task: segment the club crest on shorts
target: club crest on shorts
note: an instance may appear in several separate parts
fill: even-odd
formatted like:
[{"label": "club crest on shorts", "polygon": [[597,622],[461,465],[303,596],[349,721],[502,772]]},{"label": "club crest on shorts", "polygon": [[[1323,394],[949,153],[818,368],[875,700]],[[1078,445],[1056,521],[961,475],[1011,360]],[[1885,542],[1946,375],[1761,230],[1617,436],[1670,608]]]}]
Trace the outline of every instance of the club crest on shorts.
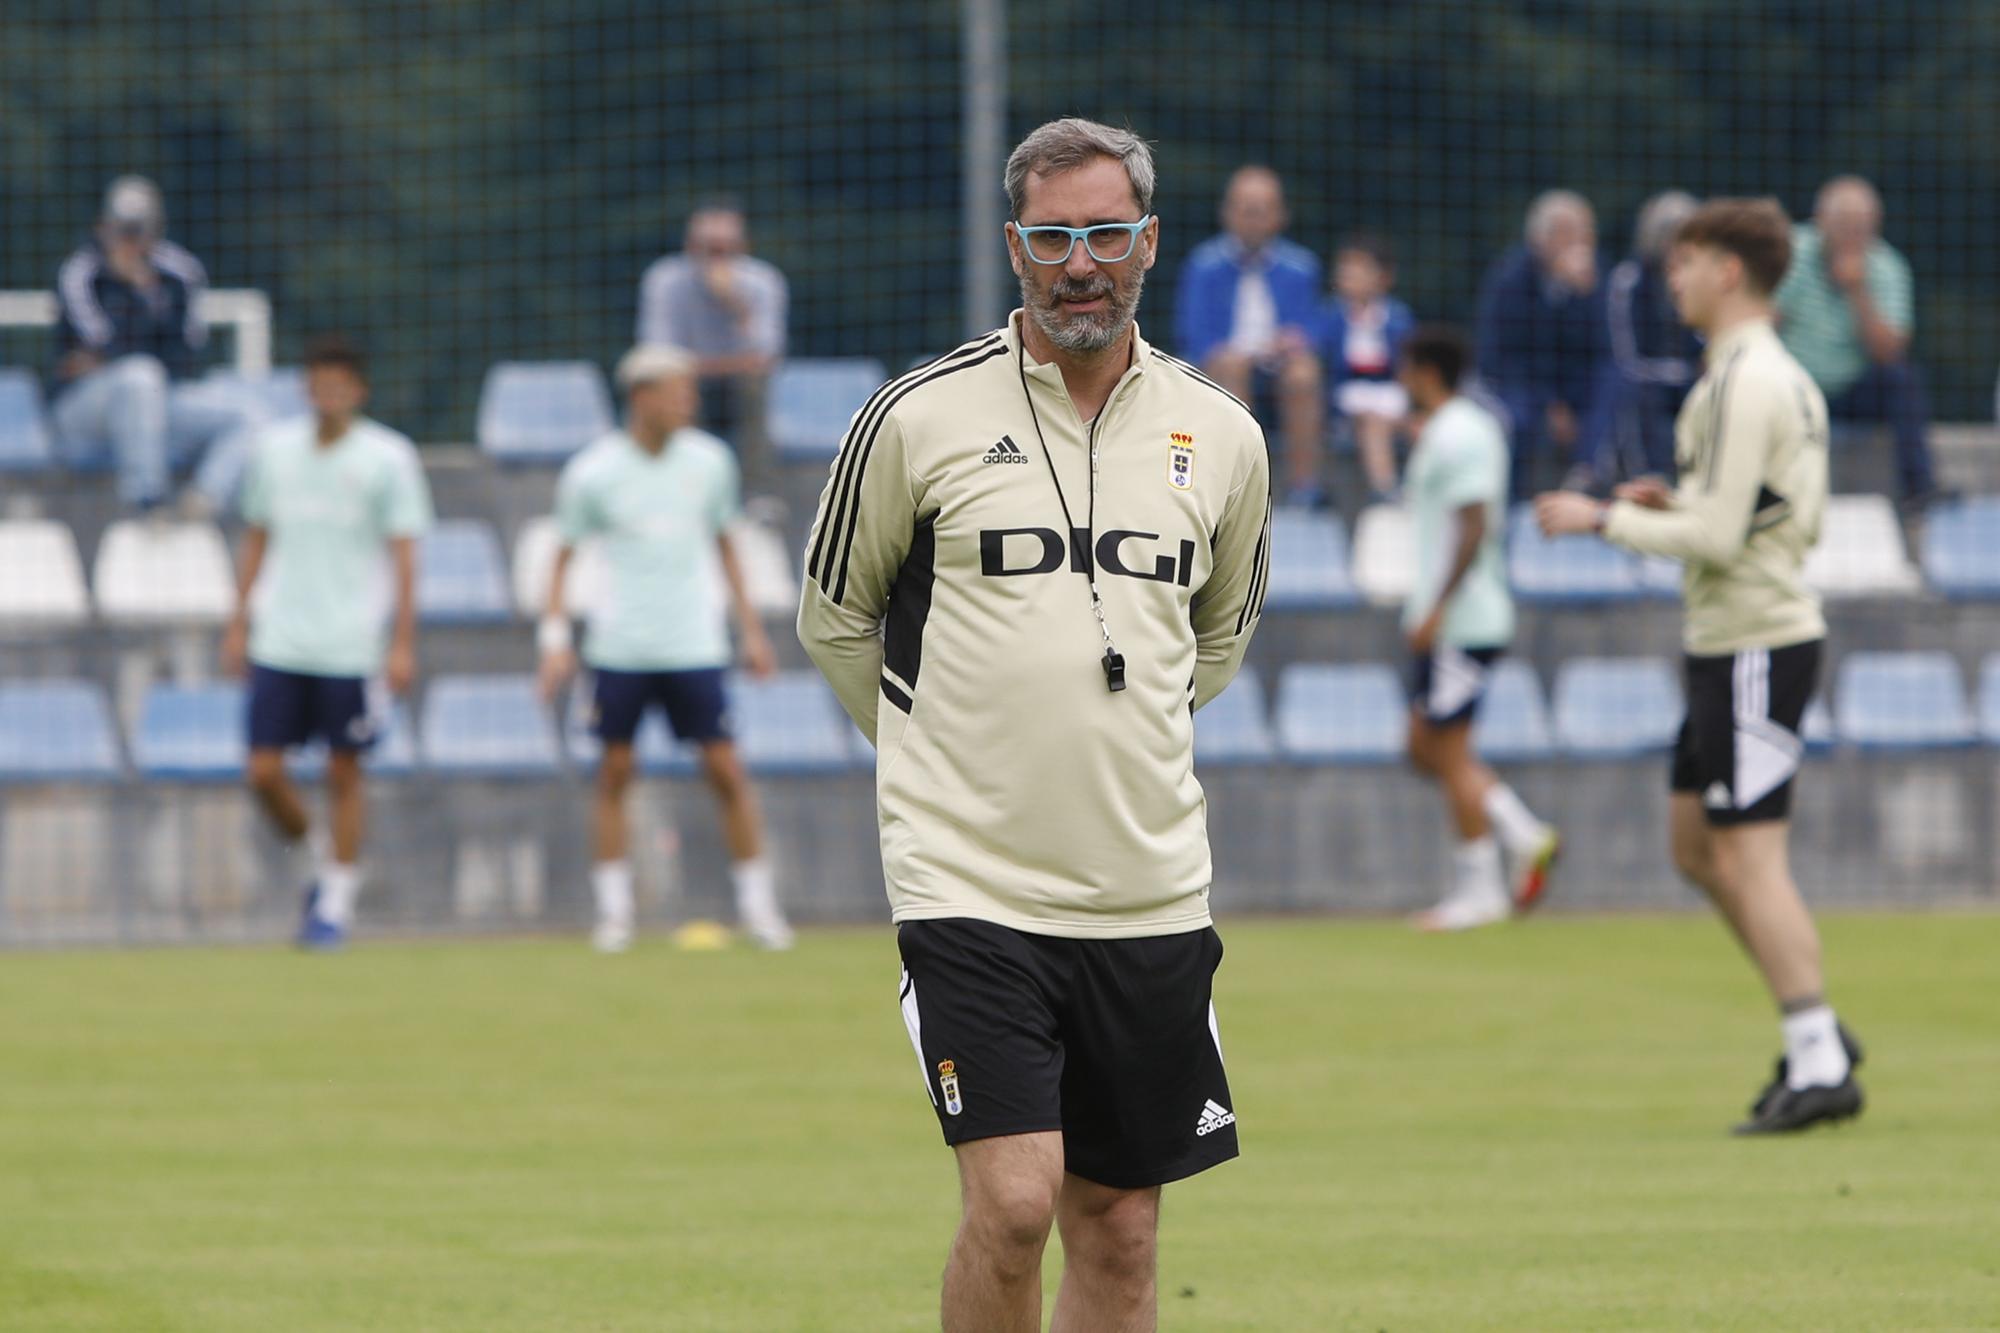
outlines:
[{"label": "club crest on shorts", "polygon": [[1194,477],[1195,448],[1192,435],[1184,432],[1170,432],[1168,482],[1174,489],[1187,490],[1192,488]]},{"label": "club crest on shorts", "polygon": [[946,1111],[949,1115],[958,1116],[964,1109],[954,1060],[946,1059],[939,1062],[937,1068]]}]

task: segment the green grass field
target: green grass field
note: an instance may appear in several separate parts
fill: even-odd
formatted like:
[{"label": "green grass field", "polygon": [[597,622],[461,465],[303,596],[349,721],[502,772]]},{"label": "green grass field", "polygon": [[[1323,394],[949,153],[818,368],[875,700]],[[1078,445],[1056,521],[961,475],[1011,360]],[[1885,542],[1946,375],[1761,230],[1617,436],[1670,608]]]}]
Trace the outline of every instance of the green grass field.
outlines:
[{"label": "green grass field", "polygon": [[[0,1328],[208,1333],[334,1330],[914,1330],[935,1327],[934,1285],[956,1209],[955,1184],[896,1012],[894,943],[887,929],[809,934],[792,956],[677,954],[661,941],[609,961],[568,940],[373,944],[332,959],[250,950],[0,956]],[[1775,1028],[1743,962],[1710,920],[1551,918],[1470,938],[1422,939],[1393,924],[1266,920],[1229,924],[1218,998],[1245,1158],[1167,1192],[1162,1254],[1162,1327],[1199,1330],[2000,1329],[2000,917],[1846,916],[1827,922],[1827,947],[1843,1011],[1870,1044],[1870,1113],[1855,1126],[1785,1141],[1736,1141],[1724,1134],[1775,1054]]]}]

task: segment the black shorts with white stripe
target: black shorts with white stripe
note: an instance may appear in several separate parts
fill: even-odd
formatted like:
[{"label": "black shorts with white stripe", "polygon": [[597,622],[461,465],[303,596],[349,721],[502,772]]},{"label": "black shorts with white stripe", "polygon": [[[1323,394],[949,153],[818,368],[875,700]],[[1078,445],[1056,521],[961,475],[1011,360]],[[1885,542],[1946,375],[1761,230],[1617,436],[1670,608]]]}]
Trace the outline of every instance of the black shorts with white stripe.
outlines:
[{"label": "black shorts with white stripe", "polygon": [[1490,668],[1504,655],[1500,647],[1463,648],[1439,642],[1431,653],[1415,655],[1411,662],[1407,691],[1413,708],[1434,728],[1473,722],[1488,688]]},{"label": "black shorts with white stripe", "polygon": [[971,918],[904,921],[898,928],[902,1013],[947,1145],[1012,1134],[1061,1132],[1067,1172],[1112,1188],[1141,1189],[1190,1176],[1238,1155],[1237,1134],[1212,1001],[1212,979],[1224,950],[1213,928],[1161,936],[1089,939],[1035,935]]},{"label": "black shorts with white stripe", "polygon": [[1673,792],[1700,796],[1709,825],[1726,826],[1789,818],[1792,785],[1804,752],[1800,726],[1819,677],[1823,640],[1777,648],[1745,650],[1729,656],[1686,656],[1687,714],[1674,750],[1670,782]]}]

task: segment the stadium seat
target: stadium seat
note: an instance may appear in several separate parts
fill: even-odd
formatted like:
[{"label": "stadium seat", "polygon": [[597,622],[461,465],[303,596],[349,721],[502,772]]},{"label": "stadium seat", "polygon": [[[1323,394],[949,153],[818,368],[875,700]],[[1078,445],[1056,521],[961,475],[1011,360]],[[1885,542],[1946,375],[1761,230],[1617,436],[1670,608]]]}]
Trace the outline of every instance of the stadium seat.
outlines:
[{"label": "stadium seat", "polygon": [[1327,610],[1359,605],[1362,600],[1349,568],[1347,530],[1338,515],[1279,508],[1272,516],[1270,583],[1265,600],[1266,610],[1291,611]]},{"label": "stadium seat", "polygon": [[850,740],[851,723],[821,676],[814,670],[783,671],[765,681],[738,674],[730,682],[731,713],[739,747],[749,768],[761,774],[803,774],[844,772],[856,766]]},{"label": "stadium seat", "polygon": [[498,462],[540,466],[558,463],[616,425],[612,400],[602,373],[594,363],[583,361],[499,362],[487,370],[476,415],[479,448]]},{"label": "stadium seat", "polygon": [[1295,664],[1281,673],[1275,720],[1278,743],[1284,757],[1296,763],[1386,763],[1400,760],[1405,750],[1407,705],[1394,670],[1382,664],[1339,665]]},{"label": "stadium seat", "polygon": [[253,392],[272,421],[308,415],[312,411],[306,390],[306,379],[303,367],[275,367],[262,377],[250,377],[231,366],[217,366],[210,369],[204,378],[209,381],[240,385]]},{"label": "stadium seat", "polygon": [[1801,735],[1808,753],[1824,753],[1833,749],[1837,742],[1837,734],[1832,713],[1823,695],[1816,694],[1809,702],[1801,724]]},{"label": "stadium seat", "polygon": [[2000,652],[1987,657],[1982,664],[1979,681],[1977,706],[1980,730],[1986,742],[2000,747]]},{"label": "stadium seat", "polygon": [[1563,753],[1582,758],[1615,758],[1635,756],[1666,749],[1674,742],[1683,714],[1680,686],[1670,665],[1663,658],[1577,658],[1566,663],[1558,670],[1553,697],[1556,741]]},{"label": "stadium seat", "polygon": [[1481,757],[1500,762],[1523,762],[1549,758],[1555,751],[1548,710],[1542,687],[1532,665],[1522,661],[1502,659],[1490,674],[1487,691],[1474,725],[1474,744]]},{"label": "stadium seat", "polygon": [[0,472],[35,472],[45,470],[51,465],[53,457],[52,438],[44,411],[40,386],[33,372],[19,367],[0,368]]},{"label": "stadium seat", "polygon": [[111,622],[150,624],[169,623],[221,624],[233,613],[236,586],[230,556],[219,530],[212,523],[120,520],[106,529],[99,547],[93,575],[95,598],[102,615]]},{"label": "stadium seat", "polygon": [[0,624],[9,628],[37,626],[72,626],[88,621],[90,610],[81,559],[73,536],[67,525],[51,520],[0,521]]},{"label": "stadium seat", "polygon": [[1639,574],[1641,587],[1649,597],[1679,601],[1683,592],[1684,570],[1681,561],[1659,556],[1646,556],[1639,559]]},{"label": "stadium seat", "polygon": [[[135,770],[149,781],[211,783],[241,780],[247,756],[244,688],[236,682],[214,682],[198,685],[156,685],[148,691],[130,743]],[[385,776],[406,774],[415,768],[415,730],[406,706],[397,704],[386,731],[364,760],[371,774]],[[317,743],[294,754],[291,767],[296,776],[311,779],[325,771],[326,747]]]},{"label": "stadium seat", "polygon": [[769,389],[768,432],[780,459],[810,461],[832,458],[852,416],[887,378],[882,363],[871,358],[787,359],[773,373]]},{"label": "stadium seat", "polygon": [[[539,516],[524,522],[516,538],[512,564],[512,582],[516,610],[524,617],[538,620],[547,604],[548,585],[561,539],[553,517]],[[601,553],[595,543],[587,542],[579,547],[568,570],[565,604],[573,616],[587,617],[602,598],[606,573]]]},{"label": "stadium seat", "polygon": [[1906,552],[1901,527],[1889,498],[1879,495],[1838,495],[1828,499],[1819,540],[1808,557],[1803,571],[1808,585],[1831,597],[1898,595],[1921,589],[1921,578]]},{"label": "stadium seat", "polygon": [[1956,661],[1944,652],[1856,652],[1843,659],[1838,670],[1835,704],[1838,733],[1844,743],[1867,749],[1931,749],[1971,744],[1976,738],[1975,723],[1968,705],[1962,676]]},{"label": "stadium seat", "polygon": [[108,782],[119,777],[120,760],[109,708],[100,687],[85,680],[53,679],[49,680],[0,682],[0,783]]},{"label": "stadium seat", "polygon": [[1947,597],[1963,599],[2000,599],[2000,496],[1983,496],[1933,510],[1927,518],[1923,542],[1923,568],[1931,583]]},{"label": "stadium seat", "polygon": [[525,674],[442,676],[433,680],[424,698],[420,730],[422,759],[430,771],[445,777],[535,778],[553,775],[558,768],[558,741],[553,721],[539,697],[533,676]]},{"label": "stadium seat", "polygon": [[1575,535],[1549,538],[1542,535],[1531,512],[1523,506],[1510,515],[1507,549],[1510,581],[1517,596],[1524,601],[1546,603],[1584,603],[1627,600],[1647,595],[1641,576],[1639,562],[1631,555],[1594,536]]},{"label": "stadium seat", "polygon": [[420,560],[417,598],[420,615],[426,622],[460,624],[501,622],[510,618],[511,607],[499,542],[491,526],[482,520],[451,520],[440,523],[424,538]]},{"label": "stadium seat", "polygon": [[1268,763],[1277,751],[1266,717],[1265,692],[1258,674],[1246,666],[1222,692],[1194,715],[1194,752],[1197,765],[1210,767]]},{"label": "stadium seat", "polygon": [[1399,506],[1375,503],[1361,513],[1356,524],[1352,568],[1354,581],[1368,601],[1380,605],[1399,605],[1409,595],[1414,583],[1413,541],[1407,512]]}]

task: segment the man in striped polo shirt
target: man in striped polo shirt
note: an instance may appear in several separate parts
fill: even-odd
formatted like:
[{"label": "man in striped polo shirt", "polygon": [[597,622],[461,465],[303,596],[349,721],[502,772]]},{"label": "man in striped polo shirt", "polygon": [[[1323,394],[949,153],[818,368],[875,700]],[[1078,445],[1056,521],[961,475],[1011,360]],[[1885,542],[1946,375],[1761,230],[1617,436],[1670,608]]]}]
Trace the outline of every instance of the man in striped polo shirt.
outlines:
[{"label": "man in striped polo shirt", "polygon": [[1892,431],[1900,485],[1906,507],[1922,509],[1940,498],[1927,442],[1928,408],[1922,375],[1909,356],[1914,323],[1913,283],[1909,264],[1880,234],[1883,205],[1871,183],[1851,174],[1829,180],[1818,193],[1813,221],[1794,230],[1792,264],[1775,297],[1784,345],[1820,386],[1834,418],[1886,422]]}]

